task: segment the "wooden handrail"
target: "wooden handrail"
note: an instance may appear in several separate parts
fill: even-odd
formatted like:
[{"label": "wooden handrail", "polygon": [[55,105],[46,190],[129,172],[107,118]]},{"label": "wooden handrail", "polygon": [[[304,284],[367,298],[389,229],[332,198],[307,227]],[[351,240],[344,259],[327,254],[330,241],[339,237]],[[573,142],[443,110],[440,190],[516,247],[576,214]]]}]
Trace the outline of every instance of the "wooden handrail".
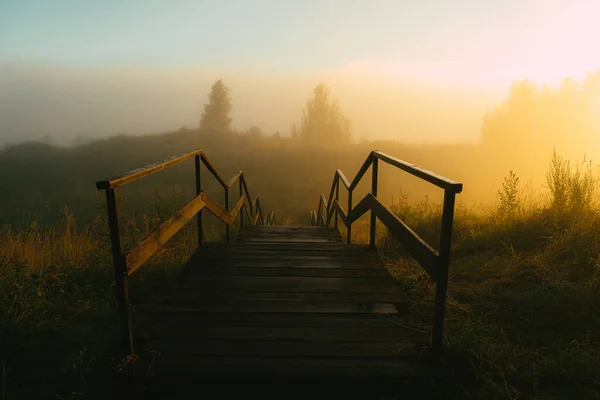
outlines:
[{"label": "wooden handrail", "polygon": [[[97,189],[106,191],[107,208],[119,312],[120,316],[123,347],[127,355],[134,354],[133,333],[129,307],[128,278],[144,264],[150,257],[191,219],[197,216],[198,246],[202,246],[204,241],[202,209],[206,209],[226,224],[226,239],[230,241],[230,228],[239,214],[240,226],[244,226],[244,212],[250,224],[275,224],[275,217],[272,211],[264,217],[258,194],[252,202],[243,171],[238,171],[227,183],[201,149],[200,149],[141,168],[130,171],[116,178],[96,182]],[[150,175],[186,160],[195,157],[196,196],[185,206],[157,228],[151,232],[130,251],[124,252],[120,231],[117,188],[133,181]],[[201,169],[202,163],[225,190],[225,206],[220,204],[203,191]],[[232,211],[229,208],[229,198],[230,190],[237,182],[239,186],[239,199]]]},{"label": "wooden handrail", "polygon": [[179,163],[203,153],[201,149],[187,153],[159,162],[140,168],[129,171],[122,175],[108,180],[99,181],[95,184],[98,190],[105,190],[118,187],[155,173],[168,167]]},{"label": "wooden handrail", "polygon": [[[336,229],[338,218],[347,228],[347,243],[351,243],[351,228],[353,223],[369,210],[371,214],[370,227],[370,248],[375,248],[376,218],[380,221],[419,263],[435,282],[436,286],[435,308],[431,342],[433,356],[440,355],[443,339],[443,331],[453,220],[454,214],[455,196],[463,190],[463,184],[378,151],[372,151],[364,162],[351,183],[347,179],[339,168],[335,173],[328,200],[321,193],[317,209],[311,211],[311,225],[329,226],[333,218]],[[378,164],[379,160],[402,170],[444,189],[444,200],[439,252],[435,250],[377,198],[378,180]],[[371,192],[353,207],[352,198],[353,192],[370,167],[372,171]],[[340,181],[348,191],[348,207],[347,212],[339,202]]]},{"label": "wooden handrail", "polygon": [[421,168],[415,165],[390,156],[379,151],[373,151],[372,155],[380,160],[405,171],[409,173],[433,184],[443,189],[456,193],[460,193],[463,187],[462,183],[452,180],[427,170]]}]

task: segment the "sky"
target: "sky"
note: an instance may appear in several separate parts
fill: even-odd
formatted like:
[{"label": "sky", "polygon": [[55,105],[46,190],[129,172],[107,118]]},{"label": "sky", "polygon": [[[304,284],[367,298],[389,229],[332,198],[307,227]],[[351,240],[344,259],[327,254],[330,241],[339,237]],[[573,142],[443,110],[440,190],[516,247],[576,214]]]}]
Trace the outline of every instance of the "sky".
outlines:
[{"label": "sky", "polygon": [[[300,107],[310,94],[310,87],[322,81],[330,84],[341,105],[354,112],[360,112],[359,104],[351,99],[366,98],[360,93],[382,93],[382,97],[397,99],[408,92],[430,93],[433,97],[464,95],[461,109],[447,101],[446,114],[466,112],[483,113],[501,100],[513,80],[527,79],[555,85],[568,76],[580,79],[600,66],[600,52],[595,50],[600,34],[600,0],[414,0],[256,0],[174,1],[142,0],[69,1],[65,0],[0,0],[0,91],[0,116],[14,113],[15,104],[6,105],[14,99],[25,108],[32,102],[41,107],[38,93],[71,82],[69,93],[56,92],[55,101],[71,96],[71,103],[79,103],[90,85],[106,92],[105,96],[119,98],[119,91],[137,93],[141,90],[136,85],[156,86],[156,90],[177,102],[188,101],[193,92],[200,99],[215,79],[227,77],[233,93],[248,100],[238,101],[238,116],[255,114],[257,99],[250,94],[250,87],[271,93],[266,98],[275,100],[275,92],[287,93],[289,106]],[[269,126],[267,113],[258,118],[237,119],[241,127],[263,121],[271,129],[287,130],[293,119],[291,111],[282,111]],[[392,117],[364,113],[353,118],[360,134],[368,134],[370,123]],[[27,121],[13,118],[9,125],[0,125],[0,136],[10,134],[7,130],[23,132],[41,128],[34,125],[21,129]],[[148,122],[132,122],[107,126],[108,130],[146,131]],[[197,115],[176,116],[165,111],[162,120],[181,125],[197,120]],[[460,139],[475,137],[482,114],[470,121]],[[397,121],[371,130],[388,132],[387,137],[399,130],[401,121]],[[197,86],[186,89],[181,77],[191,78]],[[164,86],[174,82],[182,88],[170,92]],[[197,113],[202,100],[197,101],[188,113]],[[161,129],[168,124],[156,122],[156,128]],[[66,75],[77,75],[71,80]]]}]

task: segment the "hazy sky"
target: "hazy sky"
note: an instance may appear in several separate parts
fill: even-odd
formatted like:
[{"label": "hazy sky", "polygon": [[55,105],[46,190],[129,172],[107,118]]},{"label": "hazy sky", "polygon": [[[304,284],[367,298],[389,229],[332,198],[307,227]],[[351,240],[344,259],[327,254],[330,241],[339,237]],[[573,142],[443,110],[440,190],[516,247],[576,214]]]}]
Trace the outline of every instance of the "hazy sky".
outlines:
[{"label": "hazy sky", "polygon": [[[23,96],[23,86],[31,87],[31,66],[52,71],[88,71],[97,84],[101,71],[126,71],[112,84],[116,90],[127,90],[128,80],[122,77],[146,73],[176,76],[182,71],[204,71],[202,86],[193,88],[202,103],[210,82],[222,76],[237,77],[239,94],[248,97],[247,80],[259,81],[268,86],[283,85],[278,92],[285,93],[291,80],[305,82],[308,88],[325,79],[338,89],[340,103],[353,111],[359,107],[344,93],[368,92],[367,84],[385,85],[388,97],[400,96],[406,85],[423,85],[465,94],[467,109],[478,113],[463,136],[473,137],[482,112],[501,97],[491,98],[489,93],[505,93],[511,81],[526,78],[554,84],[567,76],[581,78],[600,66],[600,52],[596,49],[600,34],[600,1],[596,0],[359,0],[218,0],[212,1],[190,0],[105,0],[101,1],[63,0],[0,0],[0,66],[5,65],[0,72],[0,107],[6,108],[11,96]],[[304,86],[292,95],[298,97],[289,104],[300,105],[310,93]],[[238,102],[238,107],[246,107],[246,114],[253,115],[255,98]],[[269,128],[287,129],[292,120],[286,116]],[[357,114],[354,119],[361,132],[368,130],[366,119]],[[15,84],[14,71],[30,71],[26,86],[22,73]],[[179,125],[197,120],[197,115],[187,115]],[[486,97],[478,108],[472,105],[483,92]],[[237,120],[240,125],[259,123],[255,120]],[[8,127],[0,125],[0,135],[5,135]],[[399,130],[388,126],[373,130]],[[20,125],[13,119],[10,129]],[[54,80],[47,72],[43,79]],[[370,114],[370,122],[380,119]],[[76,92],[83,84],[70,88]],[[131,129],[125,123],[120,129]]]}]

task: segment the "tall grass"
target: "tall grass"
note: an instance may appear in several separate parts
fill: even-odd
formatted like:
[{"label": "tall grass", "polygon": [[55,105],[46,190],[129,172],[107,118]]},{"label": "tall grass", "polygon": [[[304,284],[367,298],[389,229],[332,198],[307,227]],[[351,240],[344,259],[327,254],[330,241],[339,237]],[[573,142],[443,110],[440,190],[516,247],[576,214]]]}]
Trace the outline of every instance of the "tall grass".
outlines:
[{"label": "tall grass", "polygon": [[[65,207],[63,220],[56,227],[41,229],[36,223],[17,231],[8,226],[1,228],[0,263],[0,361],[3,372],[0,399],[72,398],[111,398],[107,378],[119,368],[118,329],[112,262],[105,214],[100,214],[90,225],[82,226]],[[135,320],[142,321],[148,311],[160,301],[160,291],[169,285],[196,245],[195,229],[187,225],[181,232],[152,258],[131,279],[130,299]],[[166,199],[158,189],[150,213],[140,218],[134,215],[126,219],[122,225],[125,248],[131,249],[136,242],[165,220],[180,205],[176,195]],[[207,230],[208,240],[214,240],[221,231],[217,228]]]},{"label": "tall grass", "polygon": [[[555,153],[548,174],[549,198],[522,200],[527,197],[518,190],[516,174],[510,173],[498,195],[500,204],[496,212],[479,213],[462,205],[456,210],[446,325],[446,339],[449,352],[448,357],[456,372],[446,384],[455,390],[447,392],[448,396],[497,399],[550,398],[592,399],[600,397],[600,214],[598,201],[598,172],[594,173],[590,162],[586,162],[582,168],[571,169],[568,163]],[[392,239],[386,241],[391,271],[411,295],[424,325],[429,326],[432,316],[434,287],[423,271],[409,259]],[[402,202],[395,206],[395,212],[433,245],[439,234],[440,205],[424,201],[415,205]]]}]

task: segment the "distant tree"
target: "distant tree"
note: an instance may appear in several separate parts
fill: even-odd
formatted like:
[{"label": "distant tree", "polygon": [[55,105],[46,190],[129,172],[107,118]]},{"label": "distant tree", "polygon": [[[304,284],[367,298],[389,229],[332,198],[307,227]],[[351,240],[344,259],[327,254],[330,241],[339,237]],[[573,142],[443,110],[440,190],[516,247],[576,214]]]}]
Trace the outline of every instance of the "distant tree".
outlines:
[{"label": "distant tree", "polygon": [[348,142],[351,136],[349,119],[343,114],[336,101],[330,100],[330,92],[326,85],[320,84],[315,87],[313,93],[313,97],[308,100],[302,118],[300,130],[300,136],[304,139],[313,142],[324,142],[331,143]]},{"label": "distant tree", "polygon": [[482,129],[481,130],[483,143],[490,144],[499,147],[514,147],[517,143],[523,146],[536,136],[539,126],[536,122],[537,117],[540,93],[535,84],[529,81],[521,81],[512,83],[507,101],[506,102],[484,116]]},{"label": "distant tree", "polygon": [[281,135],[280,135],[279,131],[275,131],[272,136],[273,138],[277,140],[281,139]]},{"label": "distant tree", "polygon": [[200,124],[200,128],[215,132],[231,132],[231,122],[230,113],[232,109],[231,100],[229,96],[229,89],[221,79],[215,82],[212,87],[209,96],[209,102],[204,105],[204,111]]},{"label": "distant tree", "polygon": [[253,138],[258,139],[264,137],[264,133],[263,132],[259,127],[253,126],[246,131],[246,133],[247,135]]},{"label": "distant tree", "polygon": [[299,131],[297,126],[296,123],[294,123],[291,125],[290,132],[290,137],[294,139],[298,139],[299,137]]},{"label": "distant tree", "polygon": [[547,156],[556,145],[566,158],[580,157],[582,150],[591,147],[597,147],[597,139],[600,135],[600,121],[598,114],[600,103],[600,69],[580,82],[565,78],[556,88],[546,85],[538,87],[531,81],[519,81],[512,84],[507,99],[498,107],[484,116],[481,132],[481,139],[483,144],[495,150],[497,154],[510,154],[529,161],[545,162]]}]

